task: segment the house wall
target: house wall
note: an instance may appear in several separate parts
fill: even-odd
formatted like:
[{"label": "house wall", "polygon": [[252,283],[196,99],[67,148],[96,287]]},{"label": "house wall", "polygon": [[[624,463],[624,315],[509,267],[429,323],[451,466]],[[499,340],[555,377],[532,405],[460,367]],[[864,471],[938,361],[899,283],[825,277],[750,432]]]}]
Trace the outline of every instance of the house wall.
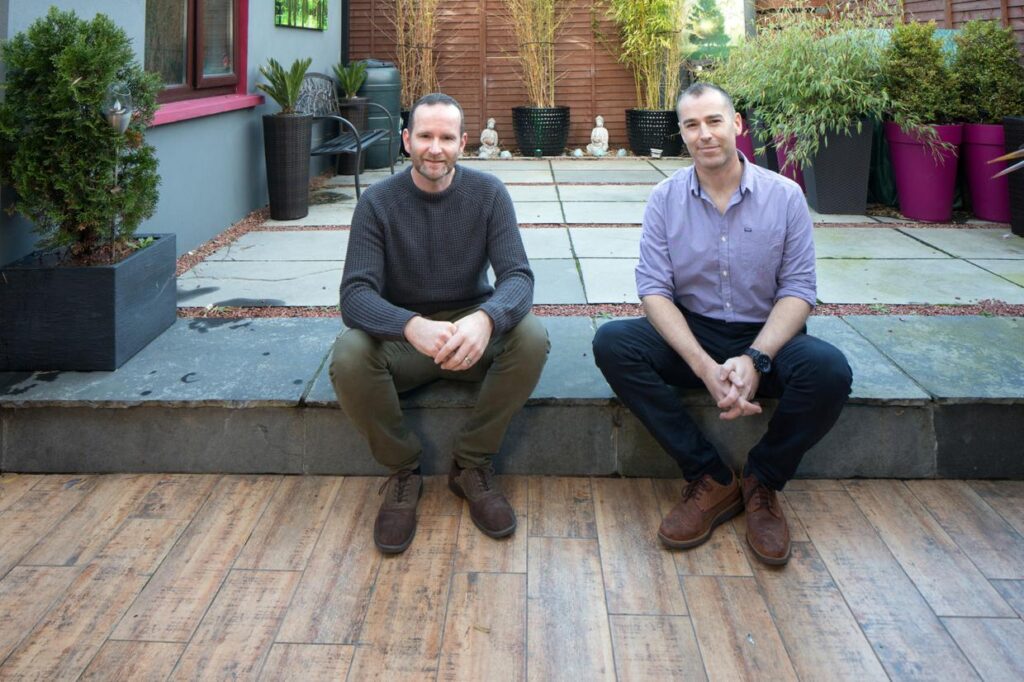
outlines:
[{"label": "house wall", "polygon": [[[179,254],[193,249],[267,202],[261,115],[277,111],[277,105],[270,100],[262,106],[152,127],[146,137],[157,150],[161,179],[159,203],[154,216],[141,225],[139,232],[175,232]],[[341,37],[341,0],[331,0],[328,10],[328,30],[324,32],[273,26],[273,3],[268,0],[249,0],[247,90],[256,93],[255,84],[261,80],[257,68],[272,56],[288,66],[297,57],[313,57],[311,70],[330,73],[331,65],[339,61]],[[0,39],[14,35],[45,14],[51,4],[89,18],[102,10],[126,30],[136,47],[137,58],[141,63],[145,21],[145,0],[119,0],[116,4],[103,0],[0,0]],[[7,263],[31,251],[35,238],[26,219],[0,214],[0,263]],[[10,188],[3,188],[0,200],[6,206],[12,199]],[[312,161],[312,172],[319,172],[327,162],[326,158]]]}]

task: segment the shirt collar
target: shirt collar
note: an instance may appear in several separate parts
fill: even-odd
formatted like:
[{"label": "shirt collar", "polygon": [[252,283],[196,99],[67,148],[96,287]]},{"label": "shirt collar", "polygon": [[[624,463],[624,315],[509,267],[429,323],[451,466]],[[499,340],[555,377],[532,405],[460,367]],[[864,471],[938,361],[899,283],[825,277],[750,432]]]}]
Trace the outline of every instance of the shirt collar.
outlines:
[{"label": "shirt collar", "polygon": [[[755,184],[754,173],[751,169],[751,164],[742,151],[736,150],[739,157],[743,168],[739,184],[739,190],[741,195],[749,194],[754,188]],[[701,187],[698,175],[695,168],[691,166],[691,170],[688,182],[688,189],[690,194],[695,197],[699,197],[701,192]]]}]

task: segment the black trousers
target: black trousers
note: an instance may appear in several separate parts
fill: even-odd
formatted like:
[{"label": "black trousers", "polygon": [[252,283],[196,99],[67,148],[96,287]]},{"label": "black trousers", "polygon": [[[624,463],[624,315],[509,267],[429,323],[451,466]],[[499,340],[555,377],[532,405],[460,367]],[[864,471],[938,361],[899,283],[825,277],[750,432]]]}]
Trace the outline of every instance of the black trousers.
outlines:
[{"label": "black trousers", "polygon": [[[593,342],[595,361],[618,397],[641,421],[657,441],[679,465],[685,478],[692,481],[723,466],[721,457],[684,408],[674,387],[705,388],[703,383],[646,318],[610,321],[599,328]],[[850,392],[852,373],[844,354],[831,344],[806,334],[806,328],[786,344],[773,359],[773,371],[761,377],[757,396],[780,399],[764,435],[749,453],[746,470],[772,489],[780,490],[794,474],[804,454],[830,430],[838,418]],[[683,311],[692,332],[706,352],[718,363],[741,354],[754,341],[763,324],[728,323]]]}]

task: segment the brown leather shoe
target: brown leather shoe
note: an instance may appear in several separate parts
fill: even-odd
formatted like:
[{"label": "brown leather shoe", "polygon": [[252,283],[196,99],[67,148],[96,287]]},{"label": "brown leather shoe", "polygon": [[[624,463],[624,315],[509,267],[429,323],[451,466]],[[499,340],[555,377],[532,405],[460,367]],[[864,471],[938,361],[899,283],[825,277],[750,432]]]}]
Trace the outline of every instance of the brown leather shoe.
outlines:
[{"label": "brown leather shoe", "polygon": [[469,502],[470,517],[476,526],[487,535],[493,538],[500,538],[510,535],[515,531],[517,524],[515,512],[503,494],[494,487],[492,470],[490,466],[462,468],[454,461],[449,474],[448,484],[453,493]]},{"label": "brown leather shoe", "polygon": [[663,520],[658,532],[658,537],[665,546],[675,549],[683,549],[695,547],[707,541],[715,527],[739,513],[742,509],[742,498],[738,482],[735,475],[727,486],[720,484],[707,474],[689,483],[682,490],[682,498]]},{"label": "brown leather shoe", "polygon": [[422,493],[422,477],[407,470],[402,470],[390,476],[382,485],[378,493],[385,495],[375,522],[373,534],[375,544],[380,551],[387,554],[402,553],[412,542],[416,528],[416,508]]},{"label": "brown leather shoe", "polygon": [[747,530],[746,538],[752,550],[759,560],[770,565],[782,565],[788,562],[791,550],[790,535],[776,491],[764,485],[754,475],[748,475],[743,480],[743,497],[745,505]]}]

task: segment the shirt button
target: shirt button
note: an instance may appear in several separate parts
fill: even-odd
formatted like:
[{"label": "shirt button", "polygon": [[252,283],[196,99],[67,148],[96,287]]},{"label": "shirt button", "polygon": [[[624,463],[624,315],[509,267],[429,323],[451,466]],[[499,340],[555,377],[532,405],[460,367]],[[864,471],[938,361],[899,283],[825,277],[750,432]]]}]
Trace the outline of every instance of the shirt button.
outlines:
[{"label": "shirt button", "polygon": [[731,304],[730,302],[726,302],[725,305],[726,308],[731,308]]},{"label": "shirt button", "polygon": [[724,235],[721,236],[721,241],[724,242],[726,242],[727,241],[727,237]]},{"label": "shirt button", "polygon": [[723,270],[722,272],[722,276],[724,277],[728,277],[728,272],[727,270]]}]

